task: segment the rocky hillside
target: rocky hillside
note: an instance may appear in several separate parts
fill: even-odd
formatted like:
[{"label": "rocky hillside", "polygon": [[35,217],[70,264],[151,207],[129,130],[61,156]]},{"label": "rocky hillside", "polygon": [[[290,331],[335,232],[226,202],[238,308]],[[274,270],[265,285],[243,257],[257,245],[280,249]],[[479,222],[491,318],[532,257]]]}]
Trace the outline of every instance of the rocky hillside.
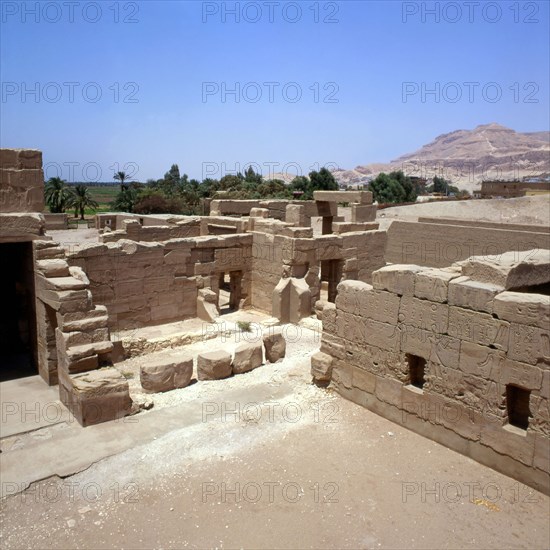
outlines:
[{"label": "rocky hillside", "polygon": [[495,123],[477,126],[474,130],[459,130],[438,136],[435,140],[415,152],[401,156],[387,164],[371,164],[357,167],[352,170],[338,170],[333,173],[341,184],[353,184],[367,181],[382,171],[403,170],[407,175],[430,178],[437,174],[451,180],[453,184],[470,191],[479,187],[480,182],[485,179],[520,179],[550,174],[550,132],[520,133]]}]

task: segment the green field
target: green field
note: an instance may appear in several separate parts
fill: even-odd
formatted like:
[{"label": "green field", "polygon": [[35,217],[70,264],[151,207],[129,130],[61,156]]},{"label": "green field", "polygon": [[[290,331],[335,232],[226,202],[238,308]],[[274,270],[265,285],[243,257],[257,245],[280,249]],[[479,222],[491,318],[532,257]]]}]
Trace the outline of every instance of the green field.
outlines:
[{"label": "green field", "polygon": [[[120,188],[117,184],[116,186],[88,186],[89,191],[93,198],[95,200],[99,203],[99,207],[97,212],[108,212],[112,210],[112,203],[120,190]],[[92,211],[86,211],[86,214],[89,215],[93,213]]]}]

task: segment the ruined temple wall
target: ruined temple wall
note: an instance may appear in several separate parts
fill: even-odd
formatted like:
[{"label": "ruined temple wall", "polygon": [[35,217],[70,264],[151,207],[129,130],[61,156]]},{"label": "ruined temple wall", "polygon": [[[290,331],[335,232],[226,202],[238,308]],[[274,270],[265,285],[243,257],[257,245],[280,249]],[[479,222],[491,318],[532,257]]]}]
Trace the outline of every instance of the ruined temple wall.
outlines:
[{"label": "ruined temple wall", "polygon": [[172,225],[142,225],[139,221],[134,219],[124,220],[122,224],[122,229],[110,232],[105,232],[99,236],[100,241],[105,243],[110,242],[116,242],[123,239],[127,239],[139,242],[161,242],[179,238],[199,237],[201,233],[201,220],[197,217],[193,217],[184,221],[180,221]]},{"label": "ruined temple wall", "polygon": [[197,291],[202,288],[218,289],[219,272],[243,270],[246,274],[242,282],[243,300],[248,296],[250,290],[249,261],[252,238],[249,234],[228,236],[175,239],[160,243],[151,243],[123,240],[113,243],[87,245],[68,254],[69,264],[82,267],[90,280],[90,289],[95,303],[108,306],[110,328],[120,330],[175,321],[197,316]]},{"label": "ruined temple wall", "polygon": [[388,263],[402,263],[436,267],[445,267],[474,255],[495,256],[511,250],[522,251],[538,248],[550,249],[550,234],[543,228],[537,231],[536,226],[530,229],[523,226],[517,228],[503,224],[497,228],[489,227],[485,224],[477,224],[473,221],[467,222],[445,220],[437,221],[433,219],[431,223],[417,222],[393,221],[389,228],[385,258]]},{"label": "ruined temple wall", "polygon": [[[514,277],[506,269],[517,260],[513,254],[489,266],[484,260],[443,269],[430,269],[411,265],[386,267],[373,273],[373,286],[357,281],[345,281],[339,285],[336,303],[323,310],[323,333],[321,351],[312,362],[312,372],[331,364],[333,385],[345,397],[391,420],[547,493],[550,469],[550,296],[517,292],[509,289],[539,285],[549,280],[550,251],[539,251],[517,267]],[[519,428],[511,417],[512,394],[518,388],[528,395],[529,418],[527,430]],[[417,360],[425,362],[423,384],[414,379]]]},{"label": "ruined temple wall", "polygon": [[[370,231],[304,238],[281,235],[280,231],[299,232],[299,228],[285,227],[281,228],[281,222],[262,220],[260,226],[262,231],[253,231],[252,258],[252,277],[251,306],[267,312],[271,312],[273,297],[273,291],[282,277],[306,278],[314,297],[319,295],[319,279],[321,275],[321,263],[326,260],[334,260],[340,262],[341,280],[353,279],[369,282],[373,271],[385,265],[384,254],[386,239],[386,231]],[[267,231],[270,223],[274,228],[272,232]]]}]

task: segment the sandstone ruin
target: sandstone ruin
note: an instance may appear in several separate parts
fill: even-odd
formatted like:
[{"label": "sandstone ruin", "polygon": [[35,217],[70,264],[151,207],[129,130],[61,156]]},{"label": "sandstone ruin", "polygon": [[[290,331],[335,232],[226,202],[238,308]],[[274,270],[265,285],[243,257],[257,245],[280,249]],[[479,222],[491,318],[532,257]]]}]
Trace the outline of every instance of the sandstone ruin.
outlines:
[{"label": "sandstone ruin", "polygon": [[[251,308],[270,314],[280,323],[298,323],[312,316],[321,318],[323,330],[320,349],[311,359],[312,377],[317,384],[335,388],[342,396],[548,494],[550,431],[550,232],[547,227],[426,218],[413,222],[393,222],[388,231],[379,229],[371,192],[316,192],[312,201],[256,200],[213,200],[209,216],[146,216],[126,214],[97,214],[98,243],[66,246],[49,238],[44,217],[42,158],[39,150],[0,150],[0,248],[5,265],[0,283],[5,306],[0,323],[3,345],[2,368],[38,373],[48,385],[58,385],[61,400],[83,426],[113,420],[134,412],[126,378],[113,366],[131,351],[128,343],[113,333],[196,318],[209,325],[224,312]],[[242,345],[232,353],[217,348],[196,357],[199,380],[221,379],[249,371],[285,356],[285,337],[274,328],[259,343]],[[152,362],[141,370],[141,384],[147,392],[161,392],[188,386],[191,380],[193,357],[174,356],[162,362]],[[351,221],[337,216],[340,202],[350,203]]]}]

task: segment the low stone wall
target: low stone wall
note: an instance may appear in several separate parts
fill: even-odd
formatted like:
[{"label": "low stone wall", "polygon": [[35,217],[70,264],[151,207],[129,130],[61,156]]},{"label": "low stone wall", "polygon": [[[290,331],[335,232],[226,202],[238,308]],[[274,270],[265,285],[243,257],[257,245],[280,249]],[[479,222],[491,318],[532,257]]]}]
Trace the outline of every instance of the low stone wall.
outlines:
[{"label": "low stone wall", "polygon": [[127,239],[139,242],[160,242],[178,238],[198,237],[201,233],[201,220],[197,217],[192,217],[184,221],[179,221],[172,225],[156,225],[144,226],[134,219],[122,220],[123,228],[115,231],[106,231],[99,236],[99,240],[104,243],[111,242],[116,242],[123,239]]},{"label": "low stone wall", "polygon": [[242,299],[246,301],[250,288],[250,265],[252,234],[242,234],[229,236],[184,238],[152,243],[121,240],[115,243],[108,243],[85,245],[67,254],[69,265],[82,267],[90,281],[90,289],[95,303],[108,306],[110,328],[120,330],[181,320],[197,316],[197,297],[199,288],[211,288],[216,294],[219,290],[219,274],[225,272],[242,271]]},{"label": "low stone wall", "polygon": [[482,255],[488,257],[495,257],[511,250],[524,251],[536,248],[550,249],[550,235],[545,229],[529,228],[525,226],[516,227],[502,224],[497,228],[474,222],[467,223],[456,220],[435,220],[431,223],[394,221],[389,228],[385,258],[387,263],[402,263],[436,267],[446,267],[457,261],[464,260],[473,255]]},{"label": "low stone wall", "polygon": [[340,283],[335,305],[329,304],[322,310],[323,334],[320,352],[312,360],[312,373],[319,382],[331,381],[337,391],[347,398],[393,421],[517,479],[543,492],[549,493],[550,453],[550,296],[525,291],[530,288],[539,289],[550,281],[550,250],[533,250],[519,258],[515,253],[504,254],[497,261],[478,258],[442,270],[410,265],[392,265],[374,272],[372,286],[355,280]]},{"label": "low stone wall", "polygon": [[68,215],[65,213],[58,214],[48,213],[44,213],[45,225],[46,230],[63,230],[68,228]]}]

